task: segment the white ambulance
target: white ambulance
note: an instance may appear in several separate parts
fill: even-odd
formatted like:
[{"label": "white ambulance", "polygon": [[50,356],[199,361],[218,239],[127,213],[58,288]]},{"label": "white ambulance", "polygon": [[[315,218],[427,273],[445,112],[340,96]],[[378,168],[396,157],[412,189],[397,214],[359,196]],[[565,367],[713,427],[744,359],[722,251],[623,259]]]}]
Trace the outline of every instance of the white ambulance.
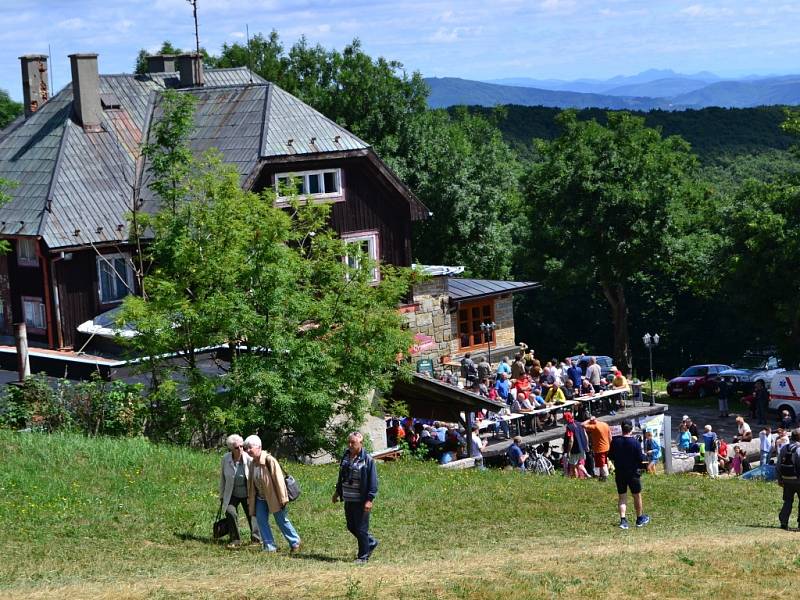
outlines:
[{"label": "white ambulance", "polygon": [[769,409],[773,410],[779,413],[783,410],[788,410],[793,420],[800,416],[800,370],[783,371],[775,376],[771,379]]}]

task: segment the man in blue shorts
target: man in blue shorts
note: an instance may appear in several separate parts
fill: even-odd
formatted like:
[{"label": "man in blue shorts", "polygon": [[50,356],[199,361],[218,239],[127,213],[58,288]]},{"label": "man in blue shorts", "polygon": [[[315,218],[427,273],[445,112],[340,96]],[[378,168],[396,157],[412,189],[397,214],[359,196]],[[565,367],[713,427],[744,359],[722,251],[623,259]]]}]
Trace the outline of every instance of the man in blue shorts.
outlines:
[{"label": "man in blue shorts", "polygon": [[623,435],[614,437],[610,445],[609,457],[615,464],[615,479],[619,500],[620,528],[627,530],[629,526],[626,516],[628,489],[632,493],[637,517],[636,522],[636,527],[643,527],[649,523],[650,517],[643,513],[640,474],[642,463],[647,462],[647,456],[643,453],[639,441],[631,435],[634,425],[629,421],[624,421],[621,427]]}]

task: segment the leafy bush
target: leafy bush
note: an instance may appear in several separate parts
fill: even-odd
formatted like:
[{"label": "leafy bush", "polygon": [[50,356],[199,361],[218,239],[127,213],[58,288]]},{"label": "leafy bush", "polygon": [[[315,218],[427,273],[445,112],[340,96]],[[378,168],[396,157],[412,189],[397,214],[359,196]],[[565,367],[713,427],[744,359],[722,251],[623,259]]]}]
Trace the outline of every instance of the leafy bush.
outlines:
[{"label": "leafy bush", "polygon": [[133,436],[143,433],[147,416],[147,404],[141,393],[141,385],[118,381],[106,382],[95,376],[90,381],[76,382],[62,380],[52,383],[43,373],[31,377],[18,386],[9,387],[0,400],[0,426],[14,428],[28,428],[47,432],[64,431],[76,431],[89,435],[104,435]]}]

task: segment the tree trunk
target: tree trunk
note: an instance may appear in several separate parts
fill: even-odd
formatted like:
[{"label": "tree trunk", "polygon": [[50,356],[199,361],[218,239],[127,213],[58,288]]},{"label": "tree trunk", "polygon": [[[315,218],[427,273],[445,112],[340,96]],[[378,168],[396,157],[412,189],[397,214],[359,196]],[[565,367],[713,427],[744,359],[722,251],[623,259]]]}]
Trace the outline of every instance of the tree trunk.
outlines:
[{"label": "tree trunk", "polygon": [[614,334],[614,358],[615,364],[626,376],[630,374],[632,367],[628,327],[628,312],[624,289],[622,284],[601,282],[602,288],[611,310]]}]

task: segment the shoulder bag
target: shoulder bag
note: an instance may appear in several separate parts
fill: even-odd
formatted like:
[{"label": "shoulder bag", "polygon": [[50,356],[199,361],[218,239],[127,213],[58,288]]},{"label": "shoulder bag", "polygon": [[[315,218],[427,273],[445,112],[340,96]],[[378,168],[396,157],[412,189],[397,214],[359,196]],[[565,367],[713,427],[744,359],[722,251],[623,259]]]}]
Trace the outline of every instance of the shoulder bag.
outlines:
[{"label": "shoulder bag", "polygon": [[218,539],[228,535],[229,531],[227,518],[223,514],[222,505],[221,501],[213,526],[212,530],[214,539]]}]

